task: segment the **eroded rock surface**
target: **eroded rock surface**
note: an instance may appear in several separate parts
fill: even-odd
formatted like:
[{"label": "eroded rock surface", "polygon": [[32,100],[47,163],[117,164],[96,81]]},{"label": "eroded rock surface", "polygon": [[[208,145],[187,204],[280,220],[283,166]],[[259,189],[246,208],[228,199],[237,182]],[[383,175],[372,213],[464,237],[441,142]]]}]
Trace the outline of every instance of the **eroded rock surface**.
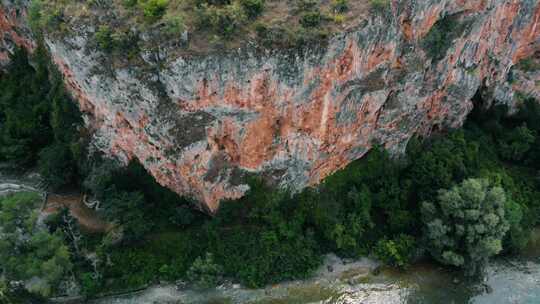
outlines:
[{"label": "eroded rock surface", "polygon": [[[539,96],[539,71],[513,71],[513,67],[522,59],[538,55],[540,48],[540,3],[536,0],[407,0],[393,2],[389,12],[372,14],[360,27],[331,39],[329,46],[318,50],[310,49],[300,53],[281,51],[264,53],[248,47],[234,52],[189,58],[166,56],[158,67],[151,52],[141,52],[142,65],[114,66],[103,54],[91,47],[96,26],[89,24],[75,28],[67,37],[46,36],[46,43],[67,84],[86,116],[86,123],[95,129],[94,144],[101,150],[126,162],[137,158],[159,183],[181,194],[195,197],[208,211],[215,211],[221,200],[241,197],[248,189],[242,177],[248,172],[263,174],[281,186],[297,189],[316,184],[325,177],[365,154],[375,144],[383,145],[394,153],[400,153],[414,134],[429,135],[432,131],[459,127],[472,108],[471,99],[479,89],[487,100],[515,106],[523,95]],[[11,43],[33,46],[24,24],[16,25],[15,4],[7,0],[1,0],[0,15],[0,59],[4,60]],[[434,48],[433,36],[447,25],[443,42]],[[509,73],[516,76],[509,82]]]}]

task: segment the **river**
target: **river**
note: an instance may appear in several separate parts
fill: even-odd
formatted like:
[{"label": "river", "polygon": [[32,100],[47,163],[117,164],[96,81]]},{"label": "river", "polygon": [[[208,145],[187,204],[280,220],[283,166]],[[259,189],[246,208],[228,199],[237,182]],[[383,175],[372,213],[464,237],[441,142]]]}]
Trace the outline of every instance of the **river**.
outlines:
[{"label": "river", "polygon": [[[488,267],[486,279],[480,282],[470,282],[453,272],[430,263],[420,263],[403,272],[384,268],[377,276],[372,273],[377,266],[377,262],[367,259],[347,263],[333,255],[328,255],[325,262],[313,279],[282,283],[262,289],[246,289],[231,284],[210,290],[178,289],[172,285],[155,286],[141,292],[127,296],[106,298],[94,301],[93,304],[129,304],[152,303],[213,304],[243,303],[248,304],[293,304],[312,303],[347,304],[351,303],[376,304],[422,304],[459,304],[463,303],[484,304],[540,304],[540,243],[537,239],[529,247],[522,256],[509,258],[501,257],[493,260]],[[333,269],[330,273],[328,265]]]}]

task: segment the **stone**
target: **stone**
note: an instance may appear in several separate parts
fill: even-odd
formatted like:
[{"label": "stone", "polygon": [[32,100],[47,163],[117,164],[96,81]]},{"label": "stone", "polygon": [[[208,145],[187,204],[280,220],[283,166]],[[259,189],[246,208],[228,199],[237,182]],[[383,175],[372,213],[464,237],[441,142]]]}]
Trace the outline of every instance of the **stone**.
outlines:
[{"label": "stone", "polygon": [[[86,124],[93,132],[92,144],[104,153],[125,163],[137,159],[159,183],[181,195],[189,196],[200,203],[200,209],[214,213],[222,200],[240,198],[250,189],[242,177],[253,173],[270,177],[277,186],[297,191],[317,184],[327,176],[366,154],[374,144],[382,145],[395,155],[403,153],[410,138],[416,135],[423,136],[461,126],[473,106],[471,98],[479,91],[489,103],[507,104],[515,110],[521,93],[538,98],[539,72],[517,71],[514,66],[521,60],[538,54],[540,47],[540,3],[535,0],[407,0],[394,1],[388,14],[373,14],[356,28],[331,38],[327,47],[294,52],[287,50],[264,52],[249,46],[232,51],[187,57],[168,57],[163,66],[156,68],[155,56],[148,49],[141,52],[142,65],[110,65],[103,54],[90,47],[95,25],[73,26],[66,37],[45,34],[46,44],[70,91],[84,114]],[[0,65],[7,64],[7,55],[17,44],[31,50],[36,46],[26,16],[28,1],[0,0]],[[430,32],[440,24],[450,20],[457,25],[440,54],[433,55],[429,43]],[[509,72],[526,81],[509,83]],[[176,53],[163,46],[163,56]]]}]

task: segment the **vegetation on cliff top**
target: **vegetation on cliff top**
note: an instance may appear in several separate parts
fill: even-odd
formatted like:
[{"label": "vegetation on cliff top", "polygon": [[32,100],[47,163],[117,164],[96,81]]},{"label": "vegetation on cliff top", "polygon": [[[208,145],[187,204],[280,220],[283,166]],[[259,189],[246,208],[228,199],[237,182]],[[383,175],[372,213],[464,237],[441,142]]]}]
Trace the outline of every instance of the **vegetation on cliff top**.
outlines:
[{"label": "vegetation on cliff top", "polygon": [[[289,48],[314,43],[324,43],[331,34],[358,24],[370,10],[382,11],[390,6],[390,0],[364,0],[360,1],[340,0],[325,1],[320,0],[143,0],[84,1],[62,0],[47,1],[33,0],[30,9],[31,24],[36,31],[43,29],[50,34],[65,35],[69,33],[74,24],[81,23],[93,25],[96,30],[94,40],[97,47],[108,53],[120,52],[124,54],[140,47],[150,49],[159,46],[173,45],[178,51],[190,53],[201,53],[228,48],[235,48],[247,42],[256,42],[260,46],[268,48]],[[141,36],[144,31],[150,35]]]}]

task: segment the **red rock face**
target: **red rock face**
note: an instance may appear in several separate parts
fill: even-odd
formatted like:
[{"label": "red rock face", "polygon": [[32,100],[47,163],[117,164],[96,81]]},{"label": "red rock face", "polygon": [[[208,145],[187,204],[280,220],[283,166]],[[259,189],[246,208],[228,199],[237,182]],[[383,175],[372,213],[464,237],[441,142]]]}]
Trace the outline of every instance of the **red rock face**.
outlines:
[{"label": "red rock face", "polygon": [[[524,81],[507,83],[508,75],[519,60],[530,57],[540,50],[540,5],[537,1],[489,0],[449,0],[445,1],[394,1],[387,16],[373,16],[362,28],[332,39],[329,47],[319,52],[306,51],[301,56],[285,53],[263,54],[245,49],[236,53],[188,59],[172,58],[159,75],[159,90],[149,79],[151,75],[135,67],[117,68],[108,73],[95,72],[103,66],[102,53],[84,52],[90,32],[78,32],[66,43],[51,38],[46,41],[56,63],[64,75],[66,84],[86,114],[86,121],[95,130],[94,143],[99,149],[125,162],[137,158],[159,183],[183,195],[194,196],[208,212],[216,211],[221,200],[241,197],[248,189],[241,179],[246,172],[261,174],[281,186],[297,190],[319,183],[322,179],[364,155],[375,144],[383,145],[394,153],[401,153],[413,134],[428,135],[432,132],[460,126],[472,108],[470,100],[480,87],[493,102],[515,105],[515,91],[538,97],[538,72],[515,73]],[[455,29],[437,58],[430,55],[426,37],[443,22],[451,19],[456,21]]]},{"label": "red rock face", "polygon": [[0,66],[8,62],[9,53],[15,45],[22,46],[31,51],[35,48],[35,43],[31,38],[24,22],[26,10],[20,10],[2,5],[0,5]]}]

